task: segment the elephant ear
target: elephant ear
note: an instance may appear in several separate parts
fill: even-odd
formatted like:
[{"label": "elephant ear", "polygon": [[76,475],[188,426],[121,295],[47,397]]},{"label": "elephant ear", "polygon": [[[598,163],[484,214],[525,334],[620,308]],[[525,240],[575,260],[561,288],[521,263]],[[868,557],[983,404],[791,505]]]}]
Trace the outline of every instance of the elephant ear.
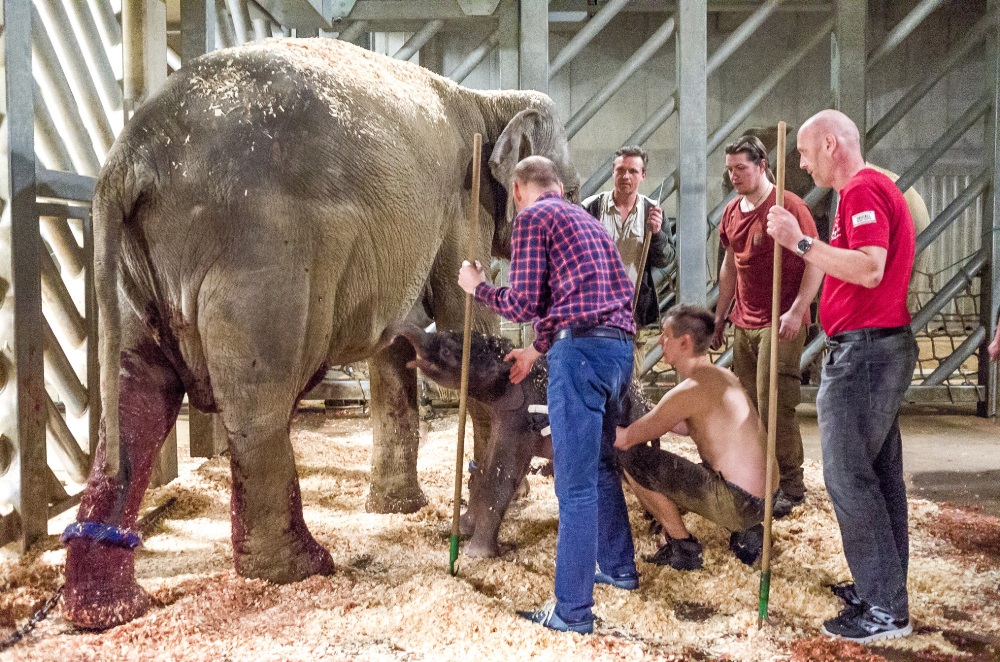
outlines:
[{"label": "elephant ear", "polygon": [[570,164],[568,144],[563,127],[548,109],[529,108],[518,112],[509,122],[497,139],[489,161],[490,170],[496,180],[505,187],[509,187],[516,164],[522,159],[532,155],[540,155],[551,159],[557,166],[568,193],[578,187],[578,176]]}]

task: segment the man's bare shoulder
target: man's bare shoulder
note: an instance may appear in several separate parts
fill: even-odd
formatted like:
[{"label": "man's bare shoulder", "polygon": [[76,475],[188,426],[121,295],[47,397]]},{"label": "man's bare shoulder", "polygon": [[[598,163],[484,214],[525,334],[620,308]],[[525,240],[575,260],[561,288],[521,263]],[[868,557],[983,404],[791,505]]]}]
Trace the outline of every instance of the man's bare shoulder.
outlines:
[{"label": "man's bare shoulder", "polygon": [[727,369],[711,364],[700,367],[693,371],[689,377],[685,382],[691,382],[689,388],[701,391],[722,391],[734,386],[739,386],[738,380],[733,372]]}]

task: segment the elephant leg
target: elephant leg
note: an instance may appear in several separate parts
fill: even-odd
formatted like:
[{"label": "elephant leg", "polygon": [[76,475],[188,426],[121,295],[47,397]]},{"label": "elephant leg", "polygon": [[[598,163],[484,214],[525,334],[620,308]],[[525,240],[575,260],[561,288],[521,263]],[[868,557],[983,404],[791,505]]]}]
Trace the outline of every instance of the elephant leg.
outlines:
[{"label": "elephant leg", "polygon": [[[77,515],[77,522],[97,523],[130,530],[134,529],[142,498],[148,486],[154,462],[167,435],[175,422],[183,396],[183,387],[174,369],[150,336],[134,319],[123,320],[119,411],[121,464],[118,474],[110,477],[103,470],[105,453],[104,424],[102,419],[99,445]],[[77,537],[69,539],[66,563],[66,580],[63,601],[63,613],[70,622],[84,629],[106,629],[129,621],[145,613],[151,604],[150,597],[135,580],[134,571],[135,550],[87,537]]]},{"label": "elephant leg", "polygon": [[330,553],[314,539],[303,519],[301,494],[289,433],[292,406],[261,408],[260,403],[280,402],[280,395],[244,386],[239,397],[227,397],[223,419],[229,442],[232,478],[231,513],[235,568],[242,577],[263,579],[278,584],[295,582],[316,574],[333,574],[334,566]]},{"label": "elephant leg", "polygon": [[368,358],[372,399],[372,415],[374,436],[370,490],[366,503],[366,511],[378,513],[412,513],[423,507],[428,502],[420,487],[417,474],[417,457],[419,441],[419,419],[417,405],[417,386],[416,371],[406,367],[407,362],[416,358],[412,345],[404,339],[398,339],[389,346]]}]

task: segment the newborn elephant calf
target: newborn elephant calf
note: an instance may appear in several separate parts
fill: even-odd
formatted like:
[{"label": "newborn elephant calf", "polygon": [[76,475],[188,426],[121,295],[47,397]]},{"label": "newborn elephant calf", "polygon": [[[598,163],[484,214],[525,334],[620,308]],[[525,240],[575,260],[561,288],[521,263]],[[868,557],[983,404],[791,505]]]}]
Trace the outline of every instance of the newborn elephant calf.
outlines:
[{"label": "newborn elephant calf", "polygon": [[[476,469],[470,484],[469,505],[461,520],[462,535],[472,535],[464,553],[476,557],[495,557],[499,554],[497,541],[500,523],[521,482],[527,474],[532,456],[552,458],[551,438],[541,433],[548,424],[547,415],[529,412],[529,406],[546,404],[547,366],[544,356],[538,360],[526,379],[517,385],[510,382],[510,365],[503,360],[513,346],[509,340],[474,333],[471,341],[468,395],[488,408],[491,421],[491,433],[487,455]],[[395,335],[405,337],[414,347],[417,358],[408,365],[420,369],[426,377],[447,388],[458,389],[460,385],[463,334],[455,332],[426,333],[414,325],[402,324],[389,329]],[[628,425],[652,408],[634,381],[623,406],[622,425]]]}]

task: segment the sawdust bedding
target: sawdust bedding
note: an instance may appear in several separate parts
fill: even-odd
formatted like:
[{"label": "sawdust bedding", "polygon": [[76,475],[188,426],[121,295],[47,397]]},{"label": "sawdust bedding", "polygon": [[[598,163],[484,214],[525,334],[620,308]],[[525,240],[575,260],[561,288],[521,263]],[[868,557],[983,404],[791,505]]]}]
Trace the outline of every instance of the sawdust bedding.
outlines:
[{"label": "sawdust bedding", "polygon": [[[142,618],[103,633],[78,632],[56,611],[24,641],[0,656],[12,660],[469,660],[549,659],[600,660],[879,660],[990,660],[1000,655],[1000,520],[911,498],[911,603],[916,635],[870,648],[828,640],[817,632],[821,621],[837,612],[841,604],[823,585],[849,577],[832,511],[822,486],[819,465],[806,463],[807,503],[775,524],[769,625],[756,629],[759,574],[738,562],[727,549],[727,532],[695,515],[686,516],[690,527],[705,545],[705,570],[685,573],[640,562],[641,589],[631,594],[600,585],[595,591],[598,631],[592,636],[557,634],[517,618],[513,611],[541,605],[551,596],[557,525],[557,507],[550,476],[531,475],[529,496],[514,505],[501,530],[502,558],[483,560],[460,557],[458,577],[447,575],[456,417],[436,421],[421,449],[419,470],[429,505],[412,515],[376,515],[363,512],[370,460],[370,421],[312,412],[298,415],[292,428],[307,522],[317,539],[332,552],[338,572],[284,587],[238,577],[233,570],[229,520],[229,470],[226,458],[214,458],[168,485],[148,492],[147,508],[176,497],[176,503],[147,538],[135,561],[137,578],[159,604]],[[61,582],[65,555],[52,535],[42,548],[21,559],[0,559],[0,638],[27,620]],[[653,553],[657,545],[630,494],[638,555]]]}]

